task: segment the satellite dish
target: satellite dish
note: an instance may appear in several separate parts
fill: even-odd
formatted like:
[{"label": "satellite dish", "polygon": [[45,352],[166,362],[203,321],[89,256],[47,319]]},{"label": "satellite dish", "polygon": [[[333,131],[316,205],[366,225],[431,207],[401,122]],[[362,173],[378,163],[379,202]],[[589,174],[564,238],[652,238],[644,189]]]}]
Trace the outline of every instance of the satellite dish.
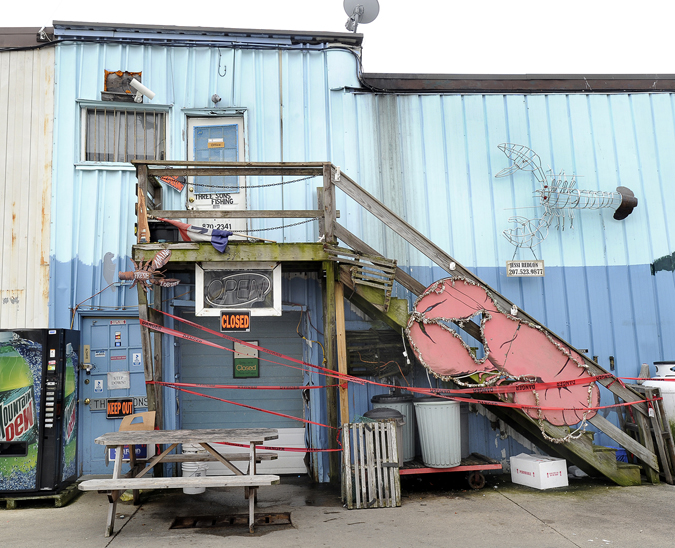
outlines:
[{"label": "satellite dish", "polygon": [[345,11],[349,17],[349,18],[345,26],[348,31],[356,32],[359,23],[365,24],[370,23],[376,19],[379,13],[379,4],[378,0],[344,0],[343,5]]}]

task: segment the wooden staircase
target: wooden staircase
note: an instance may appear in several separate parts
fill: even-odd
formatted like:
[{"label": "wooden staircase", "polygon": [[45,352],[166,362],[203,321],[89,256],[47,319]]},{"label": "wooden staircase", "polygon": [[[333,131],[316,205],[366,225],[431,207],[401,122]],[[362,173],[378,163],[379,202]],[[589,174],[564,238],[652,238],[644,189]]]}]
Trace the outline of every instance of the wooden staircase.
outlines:
[{"label": "wooden staircase", "polygon": [[[542,433],[542,428],[547,437],[561,439],[570,433],[569,427],[558,427],[545,422],[540,424],[518,409],[495,406],[488,406],[491,412],[548,454],[564,458],[588,474],[594,476],[602,475],[623,486],[641,484],[641,469],[649,482],[658,483],[659,473],[659,461],[651,444],[644,444],[630,436],[599,414],[588,421],[640,460],[640,466],[616,461],[616,449],[594,445],[592,432],[563,443],[552,443]],[[488,290],[503,309],[512,310],[513,304],[478,278],[349,178],[333,168],[331,182],[411,244],[430,258],[452,276],[458,275],[480,284]],[[347,264],[338,266],[337,277],[345,287],[345,297],[371,317],[384,322],[399,333],[406,327],[408,319],[407,301],[393,298],[380,288],[356,284]],[[631,408],[639,428],[648,428],[648,410],[641,395],[611,378],[597,380],[624,402],[634,402]],[[328,249],[340,240],[355,252],[366,257],[383,259],[382,255],[332,219],[332,229],[326,229]],[[423,285],[398,267],[393,267],[393,278],[412,294],[419,296],[426,289]],[[524,312],[518,309],[516,316],[542,328],[554,339],[570,348],[574,348]],[[606,371],[587,357],[583,356],[590,373],[594,375],[607,375]],[[334,188],[324,183],[322,205],[334,203]],[[462,328],[469,334],[480,341],[479,326],[467,321]],[[332,252],[339,265],[339,247]]]}]

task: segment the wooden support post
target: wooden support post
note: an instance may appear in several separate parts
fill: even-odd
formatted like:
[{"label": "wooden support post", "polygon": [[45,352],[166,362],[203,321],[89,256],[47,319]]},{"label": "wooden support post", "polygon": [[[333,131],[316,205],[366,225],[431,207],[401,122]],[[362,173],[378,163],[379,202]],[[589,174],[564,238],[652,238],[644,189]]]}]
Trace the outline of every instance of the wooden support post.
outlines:
[{"label": "wooden support post", "polygon": [[139,165],[137,168],[137,177],[138,181],[137,192],[137,196],[138,200],[137,205],[137,243],[150,243],[150,235],[147,214],[146,200],[148,185],[148,170],[147,165]]},{"label": "wooden support post", "polygon": [[[155,331],[152,335],[153,342],[154,380],[158,381],[162,381],[163,377],[163,363],[162,356],[163,352],[162,339],[162,334]],[[149,309],[149,313],[150,321],[163,326],[163,315],[156,311],[161,310],[163,289],[159,286],[153,286],[152,292],[153,294],[153,309]],[[156,420],[155,424],[159,429],[163,429],[163,389],[161,385],[154,385],[156,402]]]},{"label": "wooden support post", "polygon": [[[340,282],[336,282],[335,287],[335,303],[337,354],[337,363],[339,372],[346,375],[348,373],[346,335],[344,305],[344,285]],[[346,381],[340,381],[339,395],[340,413],[340,421],[341,425],[349,423],[349,410],[348,387]]]},{"label": "wooden support post", "polygon": [[[325,216],[318,217],[318,223],[319,241],[325,241]],[[323,191],[323,187],[317,187],[317,209],[323,212],[324,208]]]},{"label": "wooden support post", "polygon": [[[145,378],[145,382],[154,380],[154,368],[151,336],[148,327],[140,326],[141,335],[142,355]],[[141,284],[137,284],[138,291],[139,313],[139,319],[149,321],[147,296]],[[154,385],[146,385],[146,390],[148,406],[148,411],[157,411],[156,394]],[[157,421],[157,412],[155,416],[155,421]]]},{"label": "wooden support post", "polygon": [[[325,276],[323,296],[324,312],[324,337],[325,367],[331,370],[337,370],[336,357],[336,336],[335,297],[335,262],[325,260],[322,264]],[[337,392],[335,388],[326,388],[327,422],[329,426],[338,427],[337,404]],[[329,457],[329,478],[332,483],[339,481],[339,452],[330,452]],[[329,448],[335,450],[338,446],[334,430],[329,430]],[[334,379],[326,378],[326,384],[334,384]]]},{"label": "wooden support post", "polygon": [[335,189],[333,182],[332,166],[329,162],[323,165],[323,199],[325,243],[337,243],[334,235],[335,215]]}]

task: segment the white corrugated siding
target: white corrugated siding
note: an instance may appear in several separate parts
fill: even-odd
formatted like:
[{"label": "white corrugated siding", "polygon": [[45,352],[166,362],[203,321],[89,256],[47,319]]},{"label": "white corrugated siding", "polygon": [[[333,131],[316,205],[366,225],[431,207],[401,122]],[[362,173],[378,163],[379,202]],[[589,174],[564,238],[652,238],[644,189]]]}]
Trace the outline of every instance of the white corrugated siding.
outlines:
[{"label": "white corrugated siding", "polygon": [[52,134],[54,106],[54,48],[29,51],[0,52],[0,328],[31,327],[47,327],[48,323]]}]

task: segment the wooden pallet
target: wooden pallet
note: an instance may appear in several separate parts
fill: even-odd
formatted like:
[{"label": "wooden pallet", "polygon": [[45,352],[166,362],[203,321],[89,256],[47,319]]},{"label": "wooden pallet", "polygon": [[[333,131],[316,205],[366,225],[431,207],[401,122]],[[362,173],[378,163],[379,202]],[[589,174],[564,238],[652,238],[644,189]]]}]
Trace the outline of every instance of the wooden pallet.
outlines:
[{"label": "wooden pallet", "polygon": [[59,493],[47,494],[28,494],[11,497],[4,497],[0,498],[0,502],[5,502],[7,510],[16,509],[20,501],[44,501],[53,500],[55,509],[56,508],[64,507],[79,494],[76,484],[73,483]]},{"label": "wooden pallet", "polygon": [[394,507],[401,506],[401,498],[396,425],[395,421],[380,421],[371,423],[343,424],[343,462],[342,489],[343,501],[348,509]]},{"label": "wooden pallet", "polygon": [[[643,441],[645,446],[654,450],[658,458],[660,474],[667,483],[673,485],[675,481],[675,446],[672,433],[662,405],[660,389],[656,387],[649,387],[636,384],[628,386],[635,391],[643,395],[645,399],[650,400],[649,413],[649,418],[642,420],[649,421],[648,427],[652,436]],[[631,412],[630,407],[621,407],[619,414],[620,423],[623,430],[637,438],[640,434],[641,429],[636,421],[642,419],[636,412]]]}]

